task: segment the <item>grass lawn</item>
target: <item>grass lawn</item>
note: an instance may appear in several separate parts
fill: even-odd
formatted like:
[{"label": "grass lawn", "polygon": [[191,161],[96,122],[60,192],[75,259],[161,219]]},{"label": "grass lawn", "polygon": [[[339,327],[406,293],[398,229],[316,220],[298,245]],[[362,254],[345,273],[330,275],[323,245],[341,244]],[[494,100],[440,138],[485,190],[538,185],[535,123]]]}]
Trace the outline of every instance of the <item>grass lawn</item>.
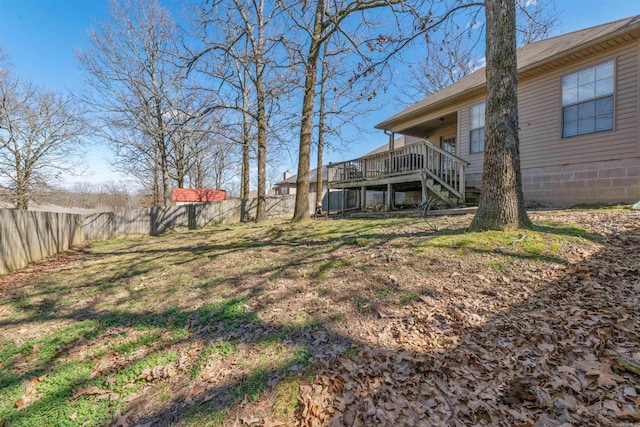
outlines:
[{"label": "grass lawn", "polygon": [[534,231],[467,233],[470,215],[429,219],[440,231],[434,232],[420,219],[318,220],[301,223],[274,222],[214,227],[159,236],[101,242],[69,252],[0,278],[0,426],[191,425],[307,425],[334,423],[345,425],[479,424],[545,425],[578,424],[585,419],[601,425],[640,421],[638,376],[620,368],[619,360],[640,361],[637,298],[640,286],[639,217],[628,210],[533,211]]}]

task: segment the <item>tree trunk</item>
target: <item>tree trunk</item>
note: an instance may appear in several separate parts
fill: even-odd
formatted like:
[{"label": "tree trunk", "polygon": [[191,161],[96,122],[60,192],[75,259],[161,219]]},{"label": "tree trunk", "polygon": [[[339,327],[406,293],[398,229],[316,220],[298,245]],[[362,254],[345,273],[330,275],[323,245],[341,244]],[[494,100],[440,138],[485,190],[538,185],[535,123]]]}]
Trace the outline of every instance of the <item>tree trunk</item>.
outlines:
[{"label": "tree trunk", "polygon": [[244,144],[242,147],[242,166],[241,189],[241,197],[242,201],[241,208],[241,222],[247,222],[249,217],[248,206],[248,200],[250,189],[250,177],[249,173],[250,165],[249,130],[248,121],[248,116],[246,121],[243,125]]},{"label": "tree trunk", "polygon": [[267,147],[266,134],[267,123],[265,101],[265,95],[262,86],[261,77],[259,77],[256,84],[257,94],[257,116],[258,136],[257,140],[258,148],[257,163],[258,161],[258,177],[256,222],[264,221],[266,217],[266,151]]},{"label": "tree trunk", "polygon": [[517,75],[515,25],[515,0],[486,0],[486,85],[487,89],[485,121],[485,139],[482,190],[478,209],[470,228],[475,231],[490,230],[511,230],[519,228],[531,228],[532,224],[526,213],[522,188],[519,153],[517,98]]},{"label": "tree trunk", "polygon": [[156,148],[155,162],[153,168],[153,197],[152,206],[160,206],[160,200],[159,177],[159,157],[157,153],[157,149]]},{"label": "tree trunk", "polygon": [[313,124],[313,114],[315,94],[315,86],[317,79],[317,72],[319,55],[322,42],[322,35],[323,25],[322,21],[324,13],[324,0],[315,0],[317,1],[314,19],[313,35],[309,49],[308,59],[305,72],[305,80],[302,109],[299,150],[298,169],[296,185],[296,196],[293,220],[298,221],[309,218],[309,171]]},{"label": "tree trunk", "polygon": [[203,188],[204,186],[204,176],[203,165],[202,167],[203,162],[202,158],[198,158],[196,161],[196,172],[195,187],[198,188]]},{"label": "tree trunk", "polygon": [[15,155],[15,191],[13,199],[15,209],[20,210],[27,210],[28,208],[27,186],[28,178],[24,176],[22,165],[22,160],[19,151],[16,146]]},{"label": "tree trunk", "polygon": [[164,206],[168,206],[172,205],[171,196],[169,193],[169,176],[168,169],[167,152],[165,143],[165,139],[164,135],[161,135],[158,140],[158,144],[160,144],[160,164],[161,168],[162,180],[163,204]]},{"label": "tree trunk", "polygon": [[316,198],[315,203],[316,211],[322,210],[323,186],[323,152],[324,146],[325,124],[326,81],[328,72],[326,59],[327,51],[327,45],[325,42],[323,49],[323,53],[319,99],[319,113],[317,159],[316,184]]}]

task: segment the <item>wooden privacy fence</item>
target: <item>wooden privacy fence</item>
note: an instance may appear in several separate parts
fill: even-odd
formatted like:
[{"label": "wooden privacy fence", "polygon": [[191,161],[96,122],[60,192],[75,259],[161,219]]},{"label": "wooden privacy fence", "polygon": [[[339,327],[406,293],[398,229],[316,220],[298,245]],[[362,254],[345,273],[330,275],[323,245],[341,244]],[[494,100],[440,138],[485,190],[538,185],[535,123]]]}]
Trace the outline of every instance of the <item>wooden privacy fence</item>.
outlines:
[{"label": "wooden privacy fence", "polygon": [[44,212],[6,210],[0,210],[0,274],[19,269],[30,263],[66,250],[72,246],[83,242],[82,223],[82,215]]},{"label": "wooden privacy fence", "polygon": [[[0,210],[0,275],[19,269],[30,263],[68,249],[72,246],[81,243],[144,235],[157,235],[170,230],[181,229],[195,229],[217,224],[240,223],[244,203],[248,204],[244,208],[248,219],[255,218],[257,199],[249,199],[244,202],[238,198],[220,202],[151,208],[128,211],[107,212],[85,215],[9,210]],[[295,195],[270,197],[266,199],[267,218],[283,218],[292,216],[295,204]],[[313,211],[315,196],[313,193],[310,197],[310,210]]]}]

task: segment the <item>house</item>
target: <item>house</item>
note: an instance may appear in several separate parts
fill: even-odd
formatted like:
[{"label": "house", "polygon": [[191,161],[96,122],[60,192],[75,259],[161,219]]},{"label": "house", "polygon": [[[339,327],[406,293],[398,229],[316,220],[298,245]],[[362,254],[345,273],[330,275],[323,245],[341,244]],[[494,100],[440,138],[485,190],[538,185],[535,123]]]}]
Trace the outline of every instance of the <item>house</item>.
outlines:
[{"label": "house", "polygon": [[207,189],[187,188],[177,188],[173,190],[173,201],[176,205],[180,205],[196,203],[206,203],[223,201],[227,199],[226,191],[224,190]]},{"label": "house", "polygon": [[[329,192],[327,177],[328,165],[322,166],[323,185],[322,186],[322,210],[327,212],[330,208],[332,211],[342,209],[342,192]],[[278,196],[296,194],[297,176],[288,171],[283,173],[283,179],[275,184],[273,189]],[[318,192],[317,177],[317,167],[309,171],[309,195],[314,194]],[[347,202],[345,206],[357,207],[356,194],[346,190],[345,195]],[[331,201],[329,204],[329,197],[331,197]]]},{"label": "house", "polygon": [[[273,190],[277,196],[296,194],[296,185],[297,175],[293,175],[291,172],[287,171],[283,173],[283,179],[280,181],[274,184]],[[317,169],[313,169],[309,174],[310,186],[313,178],[313,184],[316,185],[316,173]]]},{"label": "house", "polygon": [[[549,205],[568,205],[581,203],[630,202],[640,200],[640,124],[639,120],[640,38],[640,15],[528,44],[518,50],[520,151],[523,187],[526,201]],[[366,192],[373,190],[386,190],[388,205],[393,206],[396,192],[421,193],[423,200],[428,196],[437,198],[448,205],[460,205],[469,202],[469,190],[481,186],[484,143],[484,114],[486,87],[485,70],[481,69],[380,123],[376,127],[390,134],[389,143],[385,150],[348,161],[328,165],[329,188],[357,191],[366,201]],[[398,134],[406,137],[406,144],[400,147],[393,145]]]}]

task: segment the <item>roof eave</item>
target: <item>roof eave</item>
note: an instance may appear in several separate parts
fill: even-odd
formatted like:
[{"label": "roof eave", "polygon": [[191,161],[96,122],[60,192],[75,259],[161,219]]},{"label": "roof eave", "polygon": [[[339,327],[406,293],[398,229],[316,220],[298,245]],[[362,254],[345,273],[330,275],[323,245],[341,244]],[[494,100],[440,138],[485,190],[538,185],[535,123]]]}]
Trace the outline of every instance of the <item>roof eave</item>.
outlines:
[{"label": "roof eave", "polygon": [[[486,79],[482,83],[466,89],[454,95],[405,114],[401,112],[382,122],[374,126],[377,129],[386,130],[394,132],[399,132],[398,125],[457,101],[458,99],[466,96],[478,90],[486,87]],[[636,23],[635,25],[627,26],[623,26],[616,30],[573,47],[540,60],[518,69],[518,76],[537,68],[553,62],[604,42],[638,30],[640,25]]]}]

